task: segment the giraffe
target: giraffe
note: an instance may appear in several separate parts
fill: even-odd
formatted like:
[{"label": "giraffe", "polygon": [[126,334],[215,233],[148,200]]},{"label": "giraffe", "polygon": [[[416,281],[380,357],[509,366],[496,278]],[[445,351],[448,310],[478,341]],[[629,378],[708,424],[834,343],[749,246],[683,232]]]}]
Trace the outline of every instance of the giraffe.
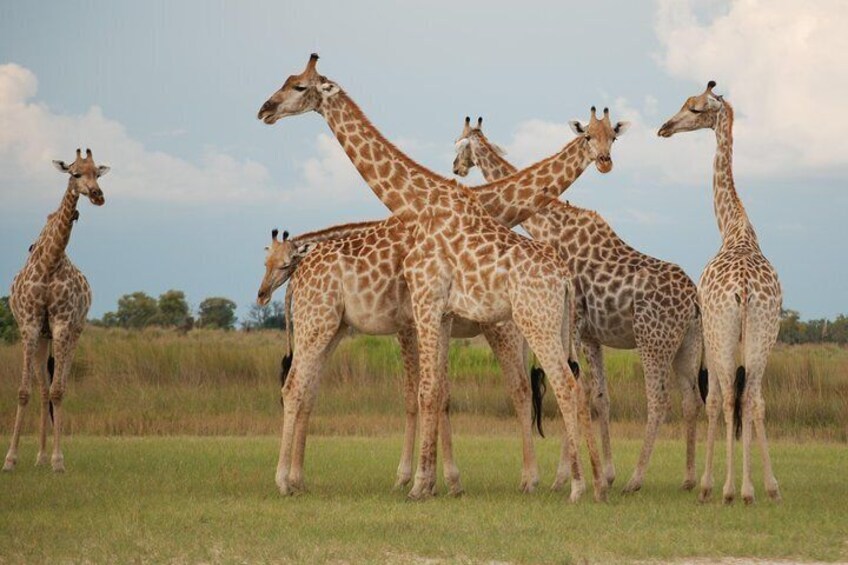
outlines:
[{"label": "giraffe", "polygon": [[713,181],[714,210],[722,240],[720,250],[706,265],[699,283],[700,304],[703,311],[703,331],[706,363],[709,370],[709,382],[706,410],[709,420],[704,474],[701,479],[699,498],[703,502],[710,498],[713,486],[712,467],[719,412],[723,404],[726,427],[727,472],[723,492],[724,501],[731,504],[735,497],[733,454],[734,427],[737,437],[742,429],[743,477],[741,495],[746,504],[754,503],[754,488],[751,476],[751,453],[752,427],[755,427],[761,453],[766,493],[772,500],[780,500],[780,494],[769,455],[764,421],[765,405],[762,393],[762,382],[768,357],[778,335],[782,293],[777,274],[760,249],[756,234],[735,188],[732,165],[734,110],[728,102],[713,92],[716,82],[710,80],[705,91],[686,100],[681,109],[660,128],[657,135],[667,138],[677,133],[709,128],[714,130],[716,138]]},{"label": "giraffe", "polygon": [[[282,383],[287,381],[295,341],[290,327],[325,314],[329,305],[336,315],[325,331],[341,338],[349,326],[370,335],[397,334],[405,373],[405,398],[406,418],[403,448],[395,488],[403,488],[411,479],[417,414],[418,370],[418,351],[409,293],[402,275],[402,261],[412,242],[412,232],[394,217],[385,220],[334,227],[290,238],[285,231],[280,241],[277,229],[272,231],[272,240],[266,260],[266,272],[259,289],[257,302],[267,304],[273,292],[292,276],[286,298],[286,317],[294,323],[289,325],[288,352],[284,360]],[[520,487],[523,492],[532,492],[538,483],[538,467],[533,446],[529,382],[524,341],[514,324],[478,324],[458,317],[451,328],[451,337],[467,338],[482,334],[486,337],[503,369],[506,385],[514,404],[521,428],[523,444],[523,466]],[[317,379],[304,402],[305,407],[296,424],[295,449],[288,487],[294,492],[304,489],[302,469],[308,419],[317,385]],[[452,495],[460,495],[463,491],[453,456],[446,392],[441,407],[439,427],[445,479]],[[327,359],[337,343],[331,340],[322,357]],[[293,294],[298,307],[292,317],[291,306]],[[300,344],[298,351],[309,345]]]},{"label": "giraffe", "polygon": [[[579,337],[591,370],[591,391],[593,408],[598,412],[607,481],[611,485],[615,477],[609,430],[609,398],[606,381],[602,346],[639,350],[643,362],[648,403],[648,419],[644,444],[635,471],[623,490],[629,493],[640,489],[659,427],[668,410],[668,377],[673,368],[680,386],[686,433],[686,466],[683,488],[690,491],[695,485],[695,456],[696,422],[700,406],[696,385],[702,351],[702,345],[696,286],[679,266],[645,255],[625,243],[598,213],[557,200],[521,224],[534,239],[557,246],[575,278]],[[491,182],[515,173],[516,168],[504,158],[502,151],[486,137],[482,130],[482,117],[473,128],[467,116],[456,146],[457,152],[453,166],[454,173],[464,178],[472,167],[479,166],[486,181]],[[554,487],[558,488],[568,476],[567,442],[563,442],[563,453]]]},{"label": "giraffe", "polygon": [[[607,486],[601,477],[599,457],[591,429],[589,407],[577,398],[583,395],[565,359],[571,340],[567,312],[568,270],[553,248],[521,237],[485,211],[483,200],[457,182],[441,177],[411,160],[383,137],[339,85],[316,72],[317,55],[313,55],[302,73],[291,76],[261,107],[257,117],[270,125],[285,117],[314,111],[322,115],[358,171],[381,201],[413,232],[414,244],[403,260],[403,274],[410,294],[419,348],[419,407],[422,440],[418,468],[409,498],[418,499],[431,496],[435,483],[435,447],[437,432],[437,412],[444,388],[443,361],[454,315],[487,324],[513,320],[549,374],[571,443],[577,447],[578,421],[584,432],[590,457],[595,500],[604,500]],[[599,127],[598,139],[585,139],[566,157],[554,156],[494,185],[492,192],[503,191],[517,203],[504,210],[515,221],[521,221],[555,199],[574,153],[587,154],[602,173],[613,168],[608,149],[614,128]],[[324,347],[333,337],[326,339],[317,353],[299,351],[295,369],[297,380],[290,379],[283,390],[286,405],[277,478],[278,486],[286,485],[294,427],[292,420],[299,410]],[[578,500],[586,488],[579,459],[572,450],[571,501]],[[295,338],[318,334],[324,321],[316,319],[294,324]]]},{"label": "giraffe", "polygon": [[[36,465],[47,464],[46,437],[48,413],[52,405],[53,417],[53,447],[51,461],[53,472],[64,472],[64,460],[60,443],[63,414],[62,403],[75,347],[85,324],[86,316],[91,303],[91,290],[85,277],[71,262],[65,253],[74,221],[79,217],[76,208],[80,195],[85,195],[94,206],[102,206],[105,200],[97,179],[109,171],[109,167],[95,165],[90,148],[86,150],[86,158],[81,157],[81,150],[77,148],[75,161],[69,165],[62,161],[52,161],[59,171],[70,175],[66,191],[58,209],[48,216],[48,221],[33,245],[23,269],[16,275],[11,288],[9,304],[20,330],[24,356],[23,369],[17,409],[10,447],[5,459],[3,471],[11,471],[16,467],[20,435],[25,407],[28,403],[33,379],[38,379],[41,389],[41,411],[38,455]],[[55,377],[51,384],[48,369],[48,351],[51,344],[55,358]]]}]

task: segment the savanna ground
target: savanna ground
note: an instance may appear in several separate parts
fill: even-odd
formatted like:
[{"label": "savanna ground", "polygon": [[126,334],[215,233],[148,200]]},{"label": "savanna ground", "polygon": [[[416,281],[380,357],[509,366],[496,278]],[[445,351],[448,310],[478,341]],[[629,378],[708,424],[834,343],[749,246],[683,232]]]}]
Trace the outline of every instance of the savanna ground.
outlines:
[{"label": "savanna ground", "polygon": [[[848,451],[848,350],[830,346],[779,347],[772,356],[765,385],[773,460],[785,501],[778,505],[766,501],[755,452],[756,506],[697,504],[694,494],[680,491],[683,463],[677,395],[642,491],[627,497],[618,494],[637,458],[645,411],[641,366],[633,353],[610,351],[607,359],[613,415],[613,446],[618,478],[608,504],[567,504],[566,494],[550,492],[561,436],[553,397],[545,400],[547,439],[536,441],[543,484],[532,496],[519,494],[520,447],[511,406],[489,350],[476,341],[454,343],[451,359],[455,449],[467,495],[459,499],[443,496],[422,504],[406,502],[404,493],[391,491],[401,444],[403,402],[399,356],[393,339],[360,336],[344,341],[325,374],[312,423],[306,466],[309,494],[283,499],[273,484],[280,420],[277,378],[282,340],[280,332],[232,333],[200,331],[181,336],[165,331],[129,332],[88,328],[81,343],[69,386],[65,475],[34,468],[36,405],[30,407],[17,471],[0,476],[0,562],[85,561],[333,561],[418,562],[434,558],[452,561],[567,562],[743,558],[848,561]],[[13,418],[20,375],[20,346],[0,345],[0,429],[6,442]],[[718,442],[715,478],[719,495],[723,477],[723,442]],[[699,444],[698,471],[704,456]]]}]

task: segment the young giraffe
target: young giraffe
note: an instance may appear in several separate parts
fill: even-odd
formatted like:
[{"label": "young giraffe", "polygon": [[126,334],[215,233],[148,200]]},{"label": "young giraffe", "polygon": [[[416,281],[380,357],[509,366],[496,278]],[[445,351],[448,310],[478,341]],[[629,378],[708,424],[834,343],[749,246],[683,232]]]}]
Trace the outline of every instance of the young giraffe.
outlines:
[{"label": "young giraffe", "polygon": [[657,135],[668,138],[677,133],[709,128],[715,131],[717,145],[715,154],[713,183],[714,207],[722,242],[719,252],[706,266],[699,284],[700,303],[703,311],[703,326],[706,361],[709,372],[709,389],[706,409],[709,421],[704,475],[701,480],[700,500],[705,501],[711,496],[714,443],[722,394],[727,433],[727,474],[723,492],[724,502],[731,503],[735,496],[733,457],[734,420],[737,437],[741,426],[743,449],[743,481],[741,493],[746,505],[755,501],[750,462],[752,425],[756,427],[762,459],[766,493],[774,500],[780,500],[778,484],[773,474],[764,425],[765,405],[762,393],[762,382],[768,357],[778,335],[782,296],[777,274],[760,249],[756,234],[735,188],[732,167],[733,138],[732,133],[734,113],[730,104],[712,91],[716,83],[711,80],[702,94],[687,99],[680,110],[660,128]]},{"label": "young giraffe", "polygon": [[[419,464],[410,498],[431,496],[435,483],[435,455],[438,408],[442,399],[444,376],[442,370],[453,315],[489,324],[513,319],[549,374],[572,443],[577,447],[577,420],[584,429],[592,465],[595,499],[604,499],[607,487],[601,477],[598,453],[591,430],[589,410],[579,398],[578,384],[566,363],[568,321],[565,317],[568,272],[554,248],[520,237],[488,214],[473,193],[453,181],[440,177],[411,160],[381,135],[340,87],[316,72],[317,55],[313,55],[303,73],[291,76],[261,108],[258,117],[270,125],[287,116],[316,111],[323,116],[364,180],[387,207],[413,230],[415,243],[403,262],[403,272],[410,292],[420,355],[419,405],[422,434]],[[524,206],[518,207],[518,223],[554,199],[565,173],[568,160],[555,155],[496,185]],[[302,350],[297,359],[297,381],[289,380],[284,391],[286,403],[278,484],[286,482],[294,417],[299,410],[307,382],[315,381],[312,374],[300,374],[304,357]],[[604,129],[596,141],[585,139],[576,152],[589,155],[603,173],[612,167],[607,150],[599,150],[613,133]],[[572,450],[572,500],[577,500],[585,489],[578,457]],[[295,325],[295,334],[317,334],[322,320],[304,321]],[[315,371],[314,359],[306,359],[310,371]]]},{"label": "young giraffe", "polygon": [[[599,214],[557,200],[540,212],[524,221],[522,226],[533,238],[557,246],[574,276],[577,296],[578,333],[593,376],[591,392],[593,405],[599,415],[606,479],[611,485],[615,477],[609,430],[609,403],[602,349],[602,345],[627,349],[638,348],[643,362],[648,403],[648,419],[644,444],[635,471],[623,491],[631,493],[640,489],[660,425],[669,409],[668,387],[669,374],[673,368],[680,386],[686,433],[686,467],[683,488],[690,490],[695,486],[695,451],[696,421],[700,405],[696,385],[702,350],[696,286],[679,266],[643,254],[626,244]],[[482,131],[482,117],[474,128],[467,117],[462,133],[456,144],[457,152],[452,168],[457,175],[465,177],[473,166],[479,166],[486,181],[490,182],[515,173],[516,168],[504,158],[500,149],[489,141]],[[563,442],[563,452],[554,487],[560,486],[568,477],[567,442]],[[606,109],[603,120],[609,120]]]},{"label": "young giraffe", "polygon": [[[303,285],[297,296],[299,316],[309,318],[322,314],[330,303],[338,306],[335,333],[345,336],[347,327],[353,327],[362,333],[373,335],[397,334],[404,366],[406,418],[403,449],[397,473],[395,488],[401,488],[411,480],[418,405],[418,351],[409,295],[402,274],[402,262],[412,241],[412,232],[394,217],[387,220],[341,225],[289,238],[286,231],[280,241],[274,229],[266,263],[266,272],[258,293],[258,304],[268,304],[272,294],[298,270],[298,283],[290,284],[286,297],[286,319],[291,319],[292,287]],[[489,343],[503,371],[505,384],[512,399],[521,428],[523,445],[523,466],[520,487],[523,492],[532,492],[538,483],[538,467],[533,446],[530,389],[524,340],[513,323],[507,322],[501,325],[479,324],[459,318],[453,322],[451,337],[468,338],[483,334]],[[451,494],[457,495],[462,492],[458,469],[453,459],[447,393],[441,409],[440,424],[444,472]],[[308,418],[314,401],[312,395],[303,401],[305,407],[296,424],[294,457],[288,486],[293,490],[303,490],[302,468]],[[289,330],[288,352],[283,362],[282,381],[286,382],[292,361],[294,339]],[[308,260],[301,269],[298,265],[309,252],[320,258]],[[332,340],[322,357],[329,357],[336,343]],[[541,404],[540,390],[534,391],[534,403]],[[541,431],[541,412],[536,410],[537,424]],[[323,296],[317,307],[309,299]],[[317,296],[305,297],[317,289]]]},{"label": "young giraffe", "polygon": [[[85,324],[86,316],[91,303],[91,290],[85,277],[71,262],[65,253],[74,221],[78,216],[76,208],[80,195],[85,195],[95,206],[102,206],[105,200],[97,180],[110,169],[106,166],[96,166],[91,151],[87,149],[85,158],[81,158],[81,150],[77,148],[75,161],[69,166],[62,161],[52,161],[58,170],[70,175],[66,191],[58,210],[50,215],[46,224],[33,246],[24,267],[15,277],[11,289],[9,304],[20,330],[24,359],[17,411],[10,447],[5,459],[3,470],[12,471],[17,463],[17,455],[24,410],[28,402],[33,379],[38,379],[41,389],[40,442],[36,465],[47,464],[46,435],[49,405],[53,407],[53,449],[51,461],[54,472],[64,472],[64,461],[60,441],[63,414],[62,402],[76,344]],[[51,385],[48,370],[48,351],[51,340],[55,359],[55,377]]]}]

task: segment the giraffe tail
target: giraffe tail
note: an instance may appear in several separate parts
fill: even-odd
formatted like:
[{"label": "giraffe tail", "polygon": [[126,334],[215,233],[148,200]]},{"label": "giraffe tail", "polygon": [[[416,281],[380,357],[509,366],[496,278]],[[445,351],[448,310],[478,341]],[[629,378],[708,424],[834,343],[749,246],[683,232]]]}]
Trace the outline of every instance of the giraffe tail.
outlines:
[{"label": "giraffe tail", "polygon": [[542,401],[546,391],[545,376],[545,371],[540,367],[534,365],[531,369],[530,376],[532,397],[532,401],[531,405],[532,411],[531,421],[535,423],[537,429],[541,437],[545,438],[542,425]]},{"label": "giraffe tail", "polygon": [[748,290],[746,284],[742,289],[741,293],[737,295],[737,300],[741,308],[740,323],[740,357],[743,363],[737,367],[734,384],[734,412],[733,417],[734,423],[735,437],[737,440],[741,438],[742,428],[742,424],[743,396],[746,383],[745,353],[747,322]]},{"label": "giraffe tail", "polygon": [[[53,381],[55,368],[55,359],[52,354],[48,358],[47,364],[48,376],[48,384],[51,385]],[[52,424],[54,421],[54,407],[51,399],[48,403],[48,407],[50,418]]]},{"label": "giraffe tail", "polygon": [[[290,283],[286,287],[285,302],[285,310],[284,314],[286,333],[286,352],[281,362],[280,377],[280,387],[284,387],[293,363],[293,348],[294,344],[293,335],[293,327],[291,315],[292,291],[292,284]],[[283,403],[282,392],[280,399],[281,406]]]}]

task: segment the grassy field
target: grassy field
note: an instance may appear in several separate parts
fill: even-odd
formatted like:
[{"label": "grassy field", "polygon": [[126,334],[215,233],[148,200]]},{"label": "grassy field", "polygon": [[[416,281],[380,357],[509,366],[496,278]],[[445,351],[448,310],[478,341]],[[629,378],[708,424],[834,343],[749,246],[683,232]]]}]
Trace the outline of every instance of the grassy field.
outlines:
[{"label": "grassy field", "polygon": [[[278,369],[284,337],[281,332],[233,332],[195,331],[185,336],[162,330],[139,332],[88,328],[83,336],[73,368],[66,406],[68,430],[72,433],[120,435],[228,435],[277,433],[280,424]],[[771,357],[765,383],[768,431],[774,438],[848,442],[848,349],[832,346],[778,347]],[[401,363],[395,339],[359,336],[342,341],[323,378],[311,431],[321,434],[366,435],[400,433],[403,413]],[[489,348],[480,340],[453,342],[451,353],[452,412],[466,433],[513,432],[514,426],[512,407]],[[645,416],[645,396],[641,363],[634,352],[609,350],[607,364],[613,420],[623,437],[641,437]],[[10,430],[20,379],[21,355],[19,346],[0,345],[0,434]],[[665,437],[677,436],[679,397],[674,389]],[[545,398],[545,415],[550,423],[559,418],[552,393]],[[26,429],[34,430],[34,407]]]},{"label": "grassy field", "polygon": [[[89,328],[83,337],[73,369],[67,400],[66,475],[34,468],[36,403],[30,407],[17,471],[0,476],[0,563],[58,561],[162,562],[349,561],[424,563],[431,559],[465,562],[620,562],[724,557],[829,561],[848,560],[848,489],[846,485],[848,426],[848,350],[835,347],[780,347],[772,355],[765,384],[774,465],[785,501],[780,506],[766,502],[755,456],[756,506],[697,505],[694,494],[679,491],[683,467],[677,396],[641,493],[625,498],[614,488],[609,504],[567,504],[566,495],[548,492],[559,452],[560,426],[552,394],[545,400],[548,439],[536,441],[543,481],[537,494],[519,495],[520,448],[511,407],[489,349],[476,339],[452,344],[451,378],[456,453],[467,495],[460,500],[443,496],[423,504],[407,503],[404,494],[391,491],[401,440],[403,403],[398,350],[394,339],[360,336],[344,341],[326,370],[312,423],[306,470],[310,494],[281,499],[273,482],[280,418],[277,372],[283,341],[281,332],[235,333],[196,331],[184,336],[165,331],[130,332]],[[641,366],[634,353],[610,351],[607,359],[612,405],[614,453],[620,488],[634,466],[643,430],[645,406]],[[14,414],[21,366],[19,345],[0,345],[0,432],[6,442]],[[720,445],[716,470],[717,492],[723,481],[723,449]]]},{"label": "grassy field", "polygon": [[[390,491],[401,439],[394,436],[365,438],[315,437],[310,444],[306,471],[310,493],[296,497],[280,498],[272,481],[278,442],[272,437],[164,437],[128,438],[74,437],[66,443],[67,474],[59,475],[30,465],[35,455],[34,437],[25,438],[22,461],[15,473],[0,475],[0,562],[86,561],[91,562],[270,562],[428,562],[424,558],[464,562],[619,562],[734,557],[803,560],[848,560],[848,522],[844,448],[777,442],[772,452],[785,500],[779,506],[765,501],[758,478],[758,503],[752,507],[696,503],[694,494],[678,490],[682,455],[677,443],[660,442],[643,492],[626,497],[614,492],[606,506],[586,500],[570,506],[564,493],[551,493],[546,487],[531,495],[517,493],[520,446],[515,438],[462,436],[456,446],[467,494],[459,499],[442,496],[425,503],[408,503],[402,493]],[[550,439],[538,444],[544,484],[553,479],[558,444]],[[633,469],[639,442],[618,440],[614,447],[620,469]]]}]

